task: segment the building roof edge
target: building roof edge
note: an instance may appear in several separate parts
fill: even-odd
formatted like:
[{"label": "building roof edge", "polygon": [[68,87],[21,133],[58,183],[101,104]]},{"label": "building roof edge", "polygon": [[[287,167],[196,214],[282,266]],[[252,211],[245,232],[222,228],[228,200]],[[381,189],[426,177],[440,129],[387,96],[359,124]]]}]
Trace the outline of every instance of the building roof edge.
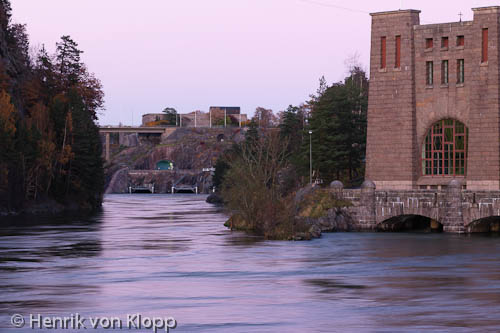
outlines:
[{"label": "building roof edge", "polygon": [[407,10],[403,10],[387,11],[370,13],[371,16],[390,15],[408,13],[421,13],[421,11],[420,10],[410,9],[405,9]]}]

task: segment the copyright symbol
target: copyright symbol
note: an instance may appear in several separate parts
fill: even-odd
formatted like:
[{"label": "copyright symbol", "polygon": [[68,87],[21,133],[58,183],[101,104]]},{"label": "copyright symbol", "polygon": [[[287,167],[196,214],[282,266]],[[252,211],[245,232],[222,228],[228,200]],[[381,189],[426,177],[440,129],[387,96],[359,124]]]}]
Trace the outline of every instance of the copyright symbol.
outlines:
[{"label": "copyright symbol", "polygon": [[20,314],[15,314],[11,316],[11,323],[14,327],[18,328],[22,328],[25,324],[25,322],[24,317]]}]

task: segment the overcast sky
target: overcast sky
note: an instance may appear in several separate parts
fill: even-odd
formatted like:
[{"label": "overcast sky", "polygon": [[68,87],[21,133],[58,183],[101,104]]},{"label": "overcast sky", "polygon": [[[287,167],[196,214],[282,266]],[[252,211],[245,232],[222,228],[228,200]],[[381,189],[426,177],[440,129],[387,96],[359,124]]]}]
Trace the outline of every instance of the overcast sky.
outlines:
[{"label": "overcast sky", "polygon": [[[140,114],[158,112],[169,105],[184,113],[198,110],[207,111],[210,105],[241,106],[243,112],[250,114],[259,106],[270,108],[277,112],[292,104],[296,105],[303,102],[317,89],[319,76],[324,75],[329,83],[343,79],[346,73],[345,60],[357,52],[364,67],[368,69],[370,36],[370,12],[397,10],[401,6],[398,0],[208,0],[12,0],[14,22],[26,23],[32,46],[44,44],[51,51],[61,35],[71,35],[84,52],[83,60],[103,83],[107,107],[100,119],[100,124],[140,124]],[[498,5],[497,1],[475,0],[410,0],[402,2],[402,9],[421,9],[421,23],[437,23],[458,21],[460,11],[464,20],[472,20],[472,7]]]}]

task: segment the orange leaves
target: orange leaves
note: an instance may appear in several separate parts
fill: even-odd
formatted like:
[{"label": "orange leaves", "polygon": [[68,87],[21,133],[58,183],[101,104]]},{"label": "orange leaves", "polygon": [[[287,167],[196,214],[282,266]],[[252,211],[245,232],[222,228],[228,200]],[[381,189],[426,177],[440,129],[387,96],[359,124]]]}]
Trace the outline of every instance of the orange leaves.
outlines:
[{"label": "orange leaves", "polygon": [[0,90],[8,90],[8,89],[10,85],[10,78],[6,73],[3,61],[0,60]]},{"label": "orange leaves", "polygon": [[39,81],[34,79],[32,79],[27,81],[22,84],[21,91],[22,97],[28,107],[29,107],[35,104],[40,100],[41,92],[41,86]]},{"label": "orange leaves", "polygon": [[63,144],[61,152],[59,156],[58,162],[62,165],[66,165],[68,163],[74,158],[74,154],[72,151],[71,145],[69,144],[68,143],[70,137],[71,137],[73,123],[72,125],[72,116],[71,112],[68,112],[66,116],[64,132]]},{"label": "orange leaves", "polygon": [[16,132],[15,118],[16,110],[11,102],[11,98],[9,94],[8,95],[3,89],[0,93],[0,129],[1,133],[5,135],[9,138],[13,138]]},{"label": "orange leaves", "polygon": [[48,110],[46,106],[40,102],[37,102],[33,107],[29,109],[29,114],[30,116],[26,118],[26,120],[28,127],[34,126],[44,137],[48,136],[53,137],[52,132],[51,134],[52,128]]},{"label": "orange leaves", "polygon": [[35,127],[41,135],[41,139],[37,143],[39,154],[36,165],[46,172],[51,172],[55,158],[56,151],[55,136],[47,107],[40,102],[39,102],[30,109],[30,117],[26,117],[27,128]]}]

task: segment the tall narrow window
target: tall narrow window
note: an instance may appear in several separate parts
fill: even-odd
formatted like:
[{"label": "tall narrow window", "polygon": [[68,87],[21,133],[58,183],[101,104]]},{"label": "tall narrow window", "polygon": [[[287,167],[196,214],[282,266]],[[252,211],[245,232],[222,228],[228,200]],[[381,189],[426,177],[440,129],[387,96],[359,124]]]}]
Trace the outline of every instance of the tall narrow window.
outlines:
[{"label": "tall narrow window", "polygon": [[457,62],[457,83],[459,84],[463,84],[464,82],[464,59],[458,59]]},{"label": "tall narrow window", "polygon": [[401,66],[401,36],[396,36],[395,41],[395,68],[400,68]]},{"label": "tall narrow window", "polygon": [[428,61],[427,63],[426,61],[426,83],[428,86],[432,86],[433,84],[433,63],[432,61]]},{"label": "tall narrow window", "polygon": [[444,48],[448,48],[449,46],[449,41],[448,37],[442,37],[441,42],[441,47]]},{"label": "tall narrow window", "polygon": [[464,36],[462,35],[458,36],[457,37],[457,41],[456,45],[459,47],[463,47],[464,45]]},{"label": "tall narrow window", "polygon": [[433,47],[433,38],[427,38],[425,41],[425,48],[428,49],[432,49]]},{"label": "tall narrow window", "polygon": [[445,85],[448,85],[448,60],[443,60],[441,64],[441,83]]},{"label": "tall narrow window", "polygon": [[384,36],[385,37],[381,37],[381,69],[385,69],[386,67],[386,37]]},{"label": "tall narrow window", "polygon": [[482,62],[484,63],[488,61],[488,30],[489,29],[485,28],[483,29],[482,30]]}]

